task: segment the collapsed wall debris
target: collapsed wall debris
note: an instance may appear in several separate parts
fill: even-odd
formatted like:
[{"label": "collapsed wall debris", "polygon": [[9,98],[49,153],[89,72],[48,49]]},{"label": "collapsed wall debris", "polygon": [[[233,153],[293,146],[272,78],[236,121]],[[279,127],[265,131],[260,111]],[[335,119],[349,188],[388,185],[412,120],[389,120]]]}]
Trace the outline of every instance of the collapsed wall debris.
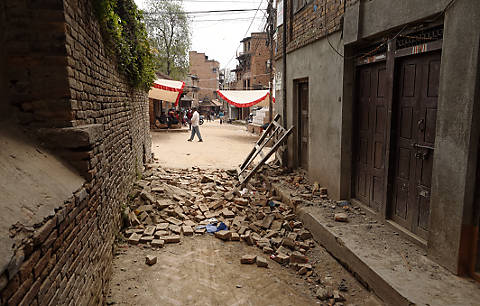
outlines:
[{"label": "collapsed wall debris", "polygon": [[[126,226],[123,233],[127,242],[132,245],[137,245],[154,250],[165,247],[169,244],[179,243],[188,236],[193,236],[211,234],[215,237],[226,242],[242,242],[260,249],[264,252],[265,257],[248,254],[242,257],[241,263],[252,264],[265,268],[269,267],[268,258],[282,265],[291,267],[299,275],[313,283],[319,282],[313,264],[309,261],[308,252],[316,246],[310,232],[304,228],[302,223],[295,220],[294,207],[280,201],[279,197],[273,194],[261,177],[261,172],[243,188],[236,187],[238,181],[226,170],[206,170],[197,168],[183,169],[167,169],[151,167],[145,173],[142,180],[138,180],[130,197],[131,201],[124,211],[124,221]],[[333,298],[335,289],[322,287],[321,295],[313,294],[322,299]],[[326,190],[318,188],[315,192],[318,197],[324,197]],[[341,301],[339,296],[337,302]]]}]

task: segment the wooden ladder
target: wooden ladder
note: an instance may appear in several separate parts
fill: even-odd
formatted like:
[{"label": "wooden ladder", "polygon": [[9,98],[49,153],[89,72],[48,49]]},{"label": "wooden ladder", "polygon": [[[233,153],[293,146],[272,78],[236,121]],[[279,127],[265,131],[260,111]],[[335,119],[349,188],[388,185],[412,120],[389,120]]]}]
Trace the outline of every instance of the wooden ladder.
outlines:
[{"label": "wooden ladder", "polygon": [[[283,142],[289,136],[292,131],[294,127],[292,126],[287,130],[278,123],[280,116],[278,113],[273,120],[268,126],[266,130],[264,131],[252,150],[244,161],[237,170],[239,181],[239,185],[242,186],[247,183],[254,174],[259,170],[262,165],[264,165],[271,155],[275,153]],[[272,139],[276,139],[274,144],[269,151],[265,155],[262,151],[265,147]],[[261,159],[259,163],[255,165],[251,171],[248,171],[248,168],[258,155],[260,155]]]}]

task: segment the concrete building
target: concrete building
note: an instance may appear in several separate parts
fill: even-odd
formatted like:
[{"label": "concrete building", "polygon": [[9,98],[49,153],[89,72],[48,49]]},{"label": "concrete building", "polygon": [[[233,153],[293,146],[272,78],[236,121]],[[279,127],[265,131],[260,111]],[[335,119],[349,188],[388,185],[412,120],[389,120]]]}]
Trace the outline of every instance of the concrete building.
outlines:
[{"label": "concrete building", "polygon": [[198,76],[198,85],[199,89],[198,94],[198,100],[208,100],[210,101],[217,98],[216,92],[219,88],[219,69],[220,65],[218,61],[209,59],[204,53],[199,53],[196,51],[189,51],[190,69],[189,74]]},{"label": "concrete building", "polygon": [[[238,63],[234,70],[236,77],[236,82],[230,87],[236,87],[233,89],[242,90],[269,89],[269,68],[268,66],[270,55],[269,49],[267,45],[267,32],[253,32],[250,36],[245,38],[241,41],[242,45],[242,50],[237,57]],[[231,106],[234,119],[244,120],[250,113],[250,108],[238,108]]]},{"label": "concrete building", "polygon": [[[425,249],[429,257],[454,273],[462,275],[468,274],[479,279],[480,265],[478,248],[480,203],[478,188],[478,146],[480,138],[478,107],[479,96],[480,16],[480,2],[467,0],[412,1],[356,0],[338,1],[328,0],[292,1],[288,0],[287,19],[278,18],[279,26],[275,67],[280,86],[276,88],[276,111],[287,116],[288,125],[294,125],[296,129],[287,146],[288,166],[295,168],[303,168],[310,178],[327,187],[330,197],[336,199],[350,199],[361,205],[367,213],[390,225]],[[283,21],[287,24],[286,76],[282,74]],[[282,89],[286,87],[286,105],[282,100]]]}]

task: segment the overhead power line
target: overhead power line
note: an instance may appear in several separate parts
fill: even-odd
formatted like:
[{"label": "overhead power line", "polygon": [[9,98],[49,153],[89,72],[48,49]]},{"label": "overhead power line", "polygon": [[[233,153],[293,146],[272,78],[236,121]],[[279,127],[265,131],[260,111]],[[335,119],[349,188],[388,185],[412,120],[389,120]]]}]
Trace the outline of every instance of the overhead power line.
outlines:
[{"label": "overhead power line", "polygon": [[[220,10],[198,11],[175,12],[174,14],[178,14],[181,15],[185,14],[189,15],[196,14],[201,14],[220,13],[227,13],[240,12],[244,12],[255,11],[256,13],[260,10],[264,10],[266,9],[262,9],[258,8],[259,9],[240,9]],[[167,11],[151,12],[146,11],[145,14],[150,15],[155,15],[163,13],[167,13]],[[172,12],[168,12],[170,14],[174,13]]]},{"label": "overhead power line", "polygon": [[[252,20],[243,37],[246,37],[250,29],[253,24],[254,21],[257,14],[260,9],[261,5],[263,4],[263,0],[262,0],[259,5],[255,12],[255,14],[252,19]],[[235,58],[237,49],[241,46],[241,41],[235,50],[235,53],[230,59],[225,66],[225,67],[229,67],[228,66],[233,59]]]}]

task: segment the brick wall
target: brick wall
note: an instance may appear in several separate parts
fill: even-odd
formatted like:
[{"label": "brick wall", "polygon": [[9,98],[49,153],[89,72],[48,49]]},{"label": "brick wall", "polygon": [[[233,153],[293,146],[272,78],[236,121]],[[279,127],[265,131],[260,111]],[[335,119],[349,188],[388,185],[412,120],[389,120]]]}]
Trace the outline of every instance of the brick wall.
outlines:
[{"label": "brick wall", "polygon": [[16,305],[101,304],[111,267],[113,241],[121,225],[121,208],[126,200],[131,185],[151,156],[151,141],[149,132],[148,101],[146,92],[130,90],[126,81],[116,70],[116,63],[107,55],[89,0],[28,1],[6,0],[7,35],[7,54],[10,102],[17,107],[21,124],[43,139],[46,145],[52,149],[78,170],[87,182],[84,186],[58,207],[53,215],[47,216],[42,224],[23,224],[25,236],[17,247],[8,269],[0,272],[0,304]]},{"label": "brick wall", "polygon": [[[205,53],[199,53],[195,51],[189,51],[189,57],[190,67],[189,74],[196,75],[198,76],[198,85],[200,88],[198,92],[198,100],[203,100],[206,96],[211,100],[215,98],[215,93],[218,88],[219,68],[219,62],[213,60],[209,60]],[[212,71],[215,67],[216,72]]]},{"label": "brick wall", "polygon": [[[237,66],[236,74],[237,80],[237,89],[243,89],[244,80],[250,79],[250,89],[268,88],[269,82],[269,77],[266,63],[270,56],[269,48],[266,44],[267,38],[267,33],[252,33],[250,37],[243,40],[244,48],[244,52],[248,54],[250,65],[244,69],[240,69],[243,67]],[[250,50],[247,50],[248,43],[250,43]]]},{"label": "brick wall", "polygon": [[[297,0],[288,0],[287,16],[287,52],[291,52],[326,36],[341,29],[342,23],[342,19],[345,9],[345,1],[349,5],[357,0],[314,0],[312,1],[296,12],[292,11],[292,2]],[[282,40],[283,34],[283,25],[279,27],[277,41],[276,59],[281,57],[283,44]]]}]

